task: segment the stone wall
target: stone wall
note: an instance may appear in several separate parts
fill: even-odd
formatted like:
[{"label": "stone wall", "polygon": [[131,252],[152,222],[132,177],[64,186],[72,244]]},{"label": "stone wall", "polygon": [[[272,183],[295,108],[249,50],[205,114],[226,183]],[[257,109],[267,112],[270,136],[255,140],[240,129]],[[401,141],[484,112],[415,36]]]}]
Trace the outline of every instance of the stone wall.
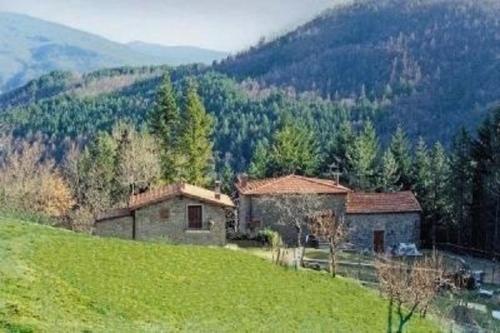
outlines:
[{"label": "stone wall", "polygon": [[133,235],[133,220],[132,216],[124,216],[126,217],[121,217],[104,220],[96,222],[94,232],[94,234],[104,237],[111,237],[127,239],[132,239]]},{"label": "stone wall", "polygon": [[420,235],[420,227],[421,219],[419,213],[400,213],[396,214],[348,214],[346,218],[349,228],[349,234],[348,239],[356,248],[366,250],[373,250],[373,238],[374,231],[384,231],[384,246],[386,249],[391,246],[401,243],[414,243],[419,245]]},{"label": "stone wall", "polygon": [[[240,195],[239,215],[240,219],[239,231],[249,234],[254,234],[264,228],[268,227],[279,232],[285,242],[292,244],[296,243],[296,230],[292,227],[287,226],[283,224],[279,217],[280,209],[276,208],[275,199],[271,199],[267,196],[250,196]],[[338,194],[340,195],[316,195],[319,202],[317,210],[319,211],[329,209],[334,210],[337,216],[341,217],[345,216],[346,204],[346,195]],[[260,221],[259,226],[252,228],[252,222]],[[308,232],[305,229],[304,235]],[[303,216],[304,220],[307,216]]]},{"label": "stone wall", "polygon": [[[163,239],[172,243],[178,243],[204,245],[224,245],[226,240],[225,225],[225,209],[219,206],[207,204],[193,199],[182,197],[176,197],[169,200],[152,205],[136,210],[135,214],[136,218],[136,239],[141,240],[159,240]],[[187,209],[188,205],[202,205],[203,228],[199,230],[188,230]],[[210,221],[214,222],[210,227]]]}]

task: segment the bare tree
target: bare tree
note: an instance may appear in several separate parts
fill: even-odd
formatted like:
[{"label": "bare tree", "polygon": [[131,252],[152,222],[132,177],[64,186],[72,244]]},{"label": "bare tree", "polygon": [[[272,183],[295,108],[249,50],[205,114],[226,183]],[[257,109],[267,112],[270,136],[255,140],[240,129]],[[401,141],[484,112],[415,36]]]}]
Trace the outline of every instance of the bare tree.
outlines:
[{"label": "bare tree", "polygon": [[296,242],[299,253],[298,255],[295,249],[295,267],[303,266],[303,260],[305,252],[305,248],[303,243],[304,231],[307,226],[307,222],[309,217],[317,213],[321,207],[321,201],[317,195],[284,195],[286,194],[272,196],[265,199],[266,203],[274,213],[273,215],[276,219],[276,224],[287,226],[294,230],[296,234]]},{"label": "bare tree", "polygon": [[153,137],[149,133],[136,131],[133,126],[125,123],[118,123],[113,129],[112,135],[117,144],[117,171],[116,179],[124,188],[123,190],[124,196],[122,204],[127,204],[129,195],[134,193],[141,187],[148,187],[156,184],[160,181],[161,170],[159,156],[160,155],[158,147]]},{"label": "bare tree", "polygon": [[11,210],[19,210],[23,212],[36,213],[40,213],[47,216],[59,218],[66,216],[69,210],[73,207],[74,203],[71,192],[67,184],[56,168],[53,160],[43,157],[46,147],[37,141],[30,143],[25,141],[15,142],[11,139],[10,144],[0,148],[3,157],[3,161],[0,166],[0,202],[1,208]]},{"label": "bare tree", "polygon": [[417,260],[412,263],[406,263],[402,261],[389,261],[378,259],[376,263],[377,274],[379,282],[380,290],[389,298],[388,319],[388,332],[392,332],[393,326],[393,315],[394,311],[397,313],[399,320],[396,333],[402,333],[405,326],[418,310],[424,317],[431,302],[445,283],[445,273],[443,267],[442,257],[434,253],[432,256]]},{"label": "bare tree", "polygon": [[336,276],[336,260],[338,249],[341,244],[346,238],[348,231],[343,218],[338,218],[333,210],[327,210],[317,213],[310,217],[310,221],[309,225],[311,233],[320,239],[327,239],[329,246],[329,267],[332,277]]}]

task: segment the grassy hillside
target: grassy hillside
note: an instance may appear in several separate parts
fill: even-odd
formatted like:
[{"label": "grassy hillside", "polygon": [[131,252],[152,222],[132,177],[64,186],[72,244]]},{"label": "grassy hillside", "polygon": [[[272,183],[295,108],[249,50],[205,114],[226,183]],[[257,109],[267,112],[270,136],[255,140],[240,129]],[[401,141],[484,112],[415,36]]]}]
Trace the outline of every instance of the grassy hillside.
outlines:
[{"label": "grassy hillside", "polygon": [[[290,271],[274,266],[260,258],[227,249],[173,246],[100,239],[0,217],[0,326],[0,331],[13,332],[71,332],[204,331],[313,331],[356,332],[385,332],[386,304],[376,294],[350,281],[339,279],[333,280],[320,273]],[[438,330],[430,322],[417,321],[411,324],[409,332],[432,332]]]}]

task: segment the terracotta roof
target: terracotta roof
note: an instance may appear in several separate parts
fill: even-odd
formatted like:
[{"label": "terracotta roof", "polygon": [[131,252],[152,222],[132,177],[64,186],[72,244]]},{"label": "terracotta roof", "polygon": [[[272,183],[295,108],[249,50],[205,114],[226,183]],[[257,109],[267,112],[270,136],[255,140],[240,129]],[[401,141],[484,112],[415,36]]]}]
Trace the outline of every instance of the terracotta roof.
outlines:
[{"label": "terracotta roof", "polygon": [[188,197],[209,203],[222,206],[231,207],[235,207],[234,203],[227,195],[221,194],[199,187],[184,183],[175,184],[166,186],[156,189],[137,195],[131,196],[129,202],[129,208],[133,210],[159,202],[166,200],[166,199],[178,196],[183,196]]},{"label": "terracotta roof", "polygon": [[388,213],[398,213],[421,212],[422,210],[420,205],[414,194],[412,192],[406,191],[407,192],[385,193],[363,193],[357,192],[350,193],[348,197],[347,212],[349,214],[365,214]]},{"label": "terracotta roof", "polygon": [[240,194],[251,195],[282,194],[345,194],[352,191],[348,188],[336,183],[335,181],[323,179],[306,177],[295,175],[289,175],[284,177],[264,179],[262,180],[247,181],[245,187],[240,181],[235,185]]},{"label": "terracotta roof", "polygon": [[111,209],[97,215],[96,220],[96,222],[99,222],[107,220],[112,219],[123,217],[132,215],[129,209],[130,208],[118,208],[114,209]]}]

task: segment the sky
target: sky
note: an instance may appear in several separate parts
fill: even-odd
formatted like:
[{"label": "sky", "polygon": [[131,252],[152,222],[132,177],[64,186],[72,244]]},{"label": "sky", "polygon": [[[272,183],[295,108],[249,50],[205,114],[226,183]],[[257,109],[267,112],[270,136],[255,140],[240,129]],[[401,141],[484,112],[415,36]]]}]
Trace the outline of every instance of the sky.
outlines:
[{"label": "sky", "polygon": [[307,21],[325,9],[345,0],[0,0],[0,11],[7,11],[21,13],[51,21],[96,34],[118,42],[141,41],[166,45],[190,45],[232,52],[240,50],[252,45],[263,36],[274,36],[290,30],[299,24]]}]

